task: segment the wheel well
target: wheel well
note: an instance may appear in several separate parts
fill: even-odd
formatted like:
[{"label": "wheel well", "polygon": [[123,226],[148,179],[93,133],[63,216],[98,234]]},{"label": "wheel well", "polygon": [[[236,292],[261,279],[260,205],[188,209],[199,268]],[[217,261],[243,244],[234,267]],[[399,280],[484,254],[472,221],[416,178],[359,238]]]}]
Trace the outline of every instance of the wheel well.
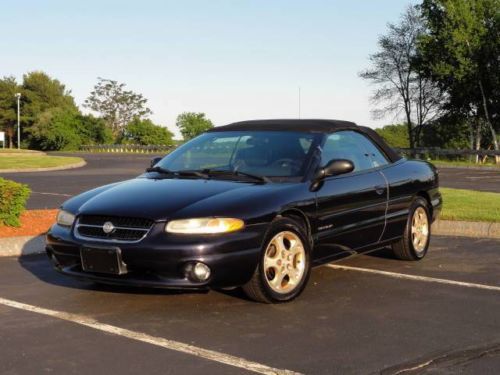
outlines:
[{"label": "wheel well", "polygon": [[429,194],[425,191],[421,191],[416,194],[416,195],[421,197],[425,199],[427,201],[430,215],[432,219],[433,213],[433,206],[432,208],[431,200]]},{"label": "wheel well", "polygon": [[313,241],[311,232],[311,228],[310,223],[306,215],[301,211],[297,209],[289,209],[280,213],[278,216],[291,218],[301,223],[306,231],[311,246],[313,245]]}]

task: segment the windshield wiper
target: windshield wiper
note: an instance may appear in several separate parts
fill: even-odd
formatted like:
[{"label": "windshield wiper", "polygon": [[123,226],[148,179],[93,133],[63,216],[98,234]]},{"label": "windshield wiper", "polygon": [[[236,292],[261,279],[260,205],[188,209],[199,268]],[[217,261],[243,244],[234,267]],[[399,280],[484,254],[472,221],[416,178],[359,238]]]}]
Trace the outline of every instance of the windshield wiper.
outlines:
[{"label": "windshield wiper", "polygon": [[158,166],[154,166],[146,169],[146,172],[156,172],[164,174],[173,174],[175,173],[171,171],[162,167]]},{"label": "windshield wiper", "polygon": [[192,177],[190,176],[197,177],[207,179],[210,177],[205,173],[203,171],[189,170],[172,171],[167,169],[160,166],[155,166],[146,169],[146,172],[155,172],[159,173],[164,174],[181,177]]},{"label": "windshield wiper", "polygon": [[209,178],[208,174],[204,171],[190,170],[181,170],[174,172],[174,173],[179,176],[187,176],[185,177],[191,176],[198,177],[202,178],[207,179]]},{"label": "windshield wiper", "polygon": [[271,181],[270,179],[265,176],[257,175],[239,171],[237,170],[229,171],[231,170],[218,170],[204,169],[203,172],[204,173],[211,175],[215,175],[220,174],[218,175],[240,176],[246,177],[261,182],[270,183]]}]

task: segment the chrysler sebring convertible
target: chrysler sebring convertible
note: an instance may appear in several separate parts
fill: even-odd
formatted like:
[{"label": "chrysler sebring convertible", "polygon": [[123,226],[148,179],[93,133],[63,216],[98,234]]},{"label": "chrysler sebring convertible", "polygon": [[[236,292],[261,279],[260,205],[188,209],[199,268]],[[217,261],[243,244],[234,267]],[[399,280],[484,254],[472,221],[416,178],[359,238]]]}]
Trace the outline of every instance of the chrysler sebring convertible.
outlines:
[{"label": "chrysler sebring convertible", "polygon": [[312,267],[391,246],[396,258],[408,261],[420,260],[425,256],[429,246],[431,225],[441,210],[442,199],[438,189],[438,173],[430,163],[401,158],[372,130],[347,121],[325,120],[262,120],[241,122],[214,128],[179,147],[163,158],[155,158],[145,173],[133,179],[100,187],[71,198],[61,206],[56,222],[47,235],[45,249],[56,270],[67,275],[100,283],[148,287],[198,289],[241,287],[252,300],[268,303],[291,301],[303,291],[308,281]]}]

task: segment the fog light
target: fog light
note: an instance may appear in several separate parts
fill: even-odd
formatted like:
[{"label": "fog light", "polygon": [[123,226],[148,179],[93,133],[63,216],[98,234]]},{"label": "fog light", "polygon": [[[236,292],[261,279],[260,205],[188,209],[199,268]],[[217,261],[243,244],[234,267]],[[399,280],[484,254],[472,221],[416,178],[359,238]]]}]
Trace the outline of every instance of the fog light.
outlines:
[{"label": "fog light", "polygon": [[195,262],[197,263],[191,263],[186,266],[186,273],[188,277],[194,281],[201,282],[208,280],[211,274],[211,271],[209,267],[205,264],[200,262]]}]

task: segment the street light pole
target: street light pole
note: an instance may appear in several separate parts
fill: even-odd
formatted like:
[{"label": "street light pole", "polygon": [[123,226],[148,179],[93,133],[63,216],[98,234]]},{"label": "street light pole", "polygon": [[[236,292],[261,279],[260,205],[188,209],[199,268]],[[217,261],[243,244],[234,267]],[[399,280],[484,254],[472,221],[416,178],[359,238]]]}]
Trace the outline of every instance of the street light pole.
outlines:
[{"label": "street light pole", "polygon": [[20,149],[20,101],[21,95],[20,93],[16,93],[15,96],[17,99],[17,148]]}]

